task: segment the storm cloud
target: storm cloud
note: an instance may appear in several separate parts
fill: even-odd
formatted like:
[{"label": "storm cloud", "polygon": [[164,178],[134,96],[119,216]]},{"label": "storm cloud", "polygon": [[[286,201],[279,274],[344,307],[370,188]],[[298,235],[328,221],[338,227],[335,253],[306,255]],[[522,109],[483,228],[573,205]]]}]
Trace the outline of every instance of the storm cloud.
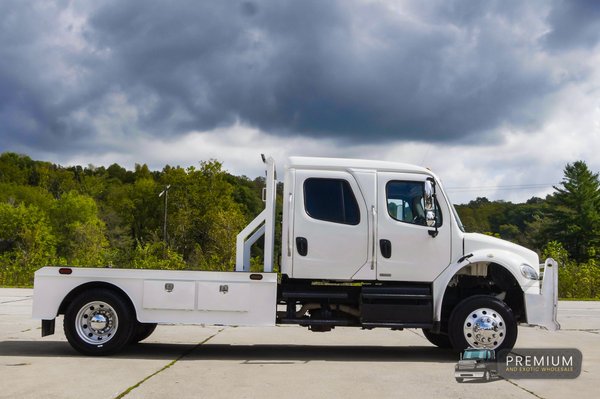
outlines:
[{"label": "storm cloud", "polygon": [[600,4],[595,0],[563,0],[556,5],[549,14],[548,19],[551,30],[545,38],[545,42],[550,49],[563,49],[594,48],[600,41]]},{"label": "storm cloud", "polygon": [[589,74],[591,70],[560,62],[564,54],[578,47],[592,48],[598,44],[598,4],[593,2],[501,1],[462,2],[458,1],[421,2],[313,1],[133,1],[72,2],[7,1],[0,3],[0,129],[2,150],[88,152],[112,151],[125,141],[142,136],[164,139],[241,124],[278,137],[314,137],[355,144],[407,141],[435,143],[488,143],[503,139],[498,129],[536,129],[555,108],[556,93]]}]

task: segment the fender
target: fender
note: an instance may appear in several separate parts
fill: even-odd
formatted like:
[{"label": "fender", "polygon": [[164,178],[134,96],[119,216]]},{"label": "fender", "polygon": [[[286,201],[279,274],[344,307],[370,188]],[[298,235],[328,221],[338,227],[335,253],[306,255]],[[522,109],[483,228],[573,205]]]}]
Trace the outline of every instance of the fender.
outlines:
[{"label": "fender", "polygon": [[456,263],[451,264],[433,281],[434,303],[434,312],[433,319],[435,323],[441,321],[441,312],[444,295],[449,282],[462,268],[474,263],[494,263],[503,267],[511,273],[523,291],[523,293],[529,292],[539,292],[539,282],[536,280],[530,280],[521,275],[519,267],[523,264],[529,264],[539,272],[539,266],[537,263],[532,265],[524,258],[514,253],[500,249],[480,249],[464,256]]},{"label": "fender", "polygon": [[[59,314],[64,312],[71,298],[83,290],[93,287],[103,287],[115,290],[125,297],[131,304],[137,316],[141,310],[138,304],[132,298],[132,294],[142,295],[141,280],[137,281],[133,279],[122,279],[99,275],[98,271],[106,273],[106,269],[87,268],[89,269],[71,268],[74,272],[67,277],[58,275],[56,267],[44,267],[35,272],[34,295],[32,314],[34,319],[52,320]],[[116,269],[115,273],[123,274],[131,271],[124,269]]]}]

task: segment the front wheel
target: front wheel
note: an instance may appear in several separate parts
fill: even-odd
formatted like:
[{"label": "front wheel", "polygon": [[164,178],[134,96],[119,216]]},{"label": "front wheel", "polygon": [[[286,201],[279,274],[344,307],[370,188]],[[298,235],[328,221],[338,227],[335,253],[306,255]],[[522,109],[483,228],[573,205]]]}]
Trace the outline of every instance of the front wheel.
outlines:
[{"label": "front wheel", "polygon": [[105,289],[98,288],[83,292],[74,299],[65,312],[64,323],[65,336],[73,348],[85,355],[105,355],[117,352],[123,348],[130,340],[134,331],[135,317],[133,310],[127,301],[115,292]]},{"label": "front wheel", "polygon": [[485,371],[484,375],[484,379],[487,383],[488,382],[491,380],[491,376],[489,371]]},{"label": "front wheel", "polygon": [[458,352],[470,347],[477,348],[492,349],[498,351],[502,349],[512,349],[517,339],[517,322],[511,309],[502,301],[494,297],[485,295],[478,295],[464,299],[454,309],[449,320],[449,337],[453,347]]}]

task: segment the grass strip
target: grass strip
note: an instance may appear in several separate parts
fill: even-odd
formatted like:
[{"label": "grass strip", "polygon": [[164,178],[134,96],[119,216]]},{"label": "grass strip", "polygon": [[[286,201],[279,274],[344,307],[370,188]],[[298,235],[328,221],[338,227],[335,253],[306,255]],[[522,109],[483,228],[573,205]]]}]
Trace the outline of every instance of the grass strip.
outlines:
[{"label": "grass strip", "polygon": [[596,301],[600,301],[600,299],[596,298],[560,298],[557,300],[562,301],[590,301],[588,302]]}]

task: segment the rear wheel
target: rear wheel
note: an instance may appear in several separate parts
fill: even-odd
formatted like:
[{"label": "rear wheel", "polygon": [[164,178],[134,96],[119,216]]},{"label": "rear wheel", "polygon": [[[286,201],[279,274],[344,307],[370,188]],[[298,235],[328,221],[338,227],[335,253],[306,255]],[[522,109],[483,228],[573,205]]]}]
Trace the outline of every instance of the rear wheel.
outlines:
[{"label": "rear wheel", "polygon": [[449,337],[453,347],[458,352],[470,347],[499,350],[513,348],[517,338],[517,322],[511,309],[502,301],[494,297],[485,295],[479,295],[464,299],[454,309],[449,320]]},{"label": "rear wheel", "polygon": [[441,348],[453,348],[449,338],[447,334],[434,333],[426,329],[422,329],[423,333],[426,339],[434,345]]},{"label": "rear wheel", "polygon": [[65,312],[64,323],[65,336],[73,348],[85,355],[105,355],[117,352],[123,348],[130,340],[134,331],[135,316],[128,302],[120,295],[111,290],[98,288],[83,292],[75,297]]},{"label": "rear wheel", "polygon": [[147,338],[156,330],[157,324],[155,323],[144,323],[136,322],[135,328],[132,336],[130,342],[132,344],[140,342]]}]

